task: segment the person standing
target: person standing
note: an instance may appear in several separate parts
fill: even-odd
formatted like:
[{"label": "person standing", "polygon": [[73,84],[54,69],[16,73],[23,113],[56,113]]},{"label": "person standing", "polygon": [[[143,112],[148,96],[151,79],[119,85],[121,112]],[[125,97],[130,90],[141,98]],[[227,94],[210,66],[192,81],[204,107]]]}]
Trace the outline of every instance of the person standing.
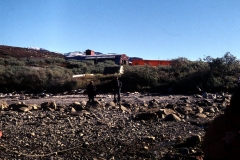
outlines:
[{"label": "person standing", "polygon": [[119,104],[121,99],[120,95],[122,86],[122,82],[120,81],[118,77],[117,76],[113,83],[113,90],[114,98],[114,102],[117,103],[118,102]]},{"label": "person standing", "polygon": [[96,95],[96,86],[95,86],[93,81],[90,81],[90,82],[87,87],[87,92],[89,100],[88,102],[94,102],[94,98]]}]

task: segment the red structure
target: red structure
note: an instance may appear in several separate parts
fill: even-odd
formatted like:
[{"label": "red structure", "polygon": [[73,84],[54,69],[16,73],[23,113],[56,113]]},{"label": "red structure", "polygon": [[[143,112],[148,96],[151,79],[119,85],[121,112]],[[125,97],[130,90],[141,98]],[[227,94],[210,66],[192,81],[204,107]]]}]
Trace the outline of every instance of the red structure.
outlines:
[{"label": "red structure", "polygon": [[92,50],[88,50],[90,49],[86,50],[86,55],[93,55],[91,56],[95,55],[95,52]]},{"label": "red structure", "polygon": [[136,65],[145,65],[158,66],[159,65],[166,66],[170,65],[171,61],[165,60],[132,60],[132,64],[133,66]]}]

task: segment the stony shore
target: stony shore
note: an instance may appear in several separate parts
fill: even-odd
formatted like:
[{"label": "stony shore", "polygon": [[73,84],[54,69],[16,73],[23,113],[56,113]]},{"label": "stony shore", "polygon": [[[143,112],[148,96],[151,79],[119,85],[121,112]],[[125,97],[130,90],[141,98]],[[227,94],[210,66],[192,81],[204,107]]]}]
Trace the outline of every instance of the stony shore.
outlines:
[{"label": "stony shore", "polygon": [[0,107],[0,129],[3,134],[0,140],[0,159],[93,159],[97,160],[124,159],[202,159],[203,155],[200,145],[208,125],[216,116],[223,113],[230,99],[231,94],[222,94],[184,95],[171,95],[143,94],[137,93],[126,93],[122,94],[122,100],[121,104],[116,104],[112,102],[112,96],[105,94],[96,96],[96,102],[92,104],[87,103],[87,96],[82,94],[66,95],[57,95],[45,94],[40,96],[26,95],[1,95]]}]

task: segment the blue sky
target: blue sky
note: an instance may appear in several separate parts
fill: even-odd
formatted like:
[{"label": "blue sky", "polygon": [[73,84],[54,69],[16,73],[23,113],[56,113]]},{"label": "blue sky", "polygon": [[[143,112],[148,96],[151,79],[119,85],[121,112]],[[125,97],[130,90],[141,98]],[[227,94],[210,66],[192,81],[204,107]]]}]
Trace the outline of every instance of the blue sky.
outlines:
[{"label": "blue sky", "polygon": [[151,60],[169,60],[180,57],[185,57],[191,60],[203,59],[206,55],[214,58],[221,57],[228,52],[240,59],[240,1],[234,0],[134,0],[0,0],[0,45],[5,45],[21,47],[40,47],[56,52],[65,53],[75,51],[84,51],[88,49],[104,53],[123,53],[131,57],[140,57]]}]

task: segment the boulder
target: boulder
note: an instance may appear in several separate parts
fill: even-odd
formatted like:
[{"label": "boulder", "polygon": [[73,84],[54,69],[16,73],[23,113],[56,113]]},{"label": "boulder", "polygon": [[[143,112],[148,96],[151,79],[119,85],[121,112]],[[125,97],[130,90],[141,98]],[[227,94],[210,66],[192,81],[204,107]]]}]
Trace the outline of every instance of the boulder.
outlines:
[{"label": "boulder", "polygon": [[177,105],[175,104],[167,104],[165,108],[175,110],[173,109],[177,108]]},{"label": "boulder", "polygon": [[204,97],[198,94],[197,94],[193,97],[198,98],[202,98]]},{"label": "boulder", "polygon": [[208,98],[208,93],[204,92],[202,96],[204,98]]},{"label": "boulder", "polygon": [[103,104],[99,101],[95,101],[90,103],[88,102],[87,101],[86,107],[89,108],[93,107],[99,109],[103,108],[101,107],[102,105]]},{"label": "boulder", "polygon": [[108,102],[110,103],[106,103],[106,107],[110,107],[108,106],[113,107],[117,105],[113,102]]},{"label": "boulder", "polygon": [[136,120],[148,120],[157,119],[158,117],[159,116],[155,113],[147,112],[142,112],[144,113],[140,113],[136,115],[133,119]]},{"label": "boulder", "polygon": [[149,141],[155,141],[155,137],[153,136],[144,136],[142,137],[141,138],[141,139]]},{"label": "boulder", "polygon": [[0,100],[0,110],[3,110],[8,108],[8,106],[7,102],[3,101]]},{"label": "boulder", "polygon": [[195,110],[196,113],[203,113],[203,111],[204,111],[202,107],[197,107]]},{"label": "boulder", "polygon": [[161,110],[164,115],[174,114],[176,112],[174,110],[170,109],[160,109],[160,112]]},{"label": "boulder", "polygon": [[210,113],[215,113],[215,111],[214,107],[210,106],[211,107],[207,107],[206,111]]},{"label": "boulder", "polygon": [[190,105],[191,101],[189,99],[185,99],[184,101],[185,103],[189,103]]},{"label": "boulder", "polygon": [[45,102],[41,104],[41,108],[44,110],[56,110],[57,106],[55,102]]},{"label": "boulder", "polygon": [[155,108],[159,106],[158,103],[159,102],[155,99],[152,99],[154,100],[149,101],[148,107],[154,107]]},{"label": "boulder", "polygon": [[22,112],[28,112],[29,110],[29,108],[27,107],[20,107],[18,110]]},{"label": "boulder", "polygon": [[86,106],[87,102],[83,100],[83,101],[78,102],[83,106]]},{"label": "boulder", "polygon": [[205,114],[201,113],[197,113],[195,116],[195,117],[200,118],[206,118],[207,116]]},{"label": "boulder", "polygon": [[176,111],[182,114],[187,114],[192,111],[192,108],[190,107],[178,107],[177,106]]},{"label": "boulder", "polygon": [[122,112],[126,112],[131,113],[131,111],[122,105],[120,105],[120,109]]},{"label": "boulder", "polygon": [[206,99],[204,99],[203,102],[204,104],[205,102],[206,106],[212,106],[213,104],[210,100]]},{"label": "boulder", "polygon": [[181,120],[177,115],[173,114],[170,114],[166,116],[164,120],[167,121],[181,121]]},{"label": "boulder", "polygon": [[71,107],[75,109],[75,111],[80,111],[86,108],[85,107],[85,106],[78,102],[74,102],[73,104],[70,104]]},{"label": "boulder", "polygon": [[41,108],[41,107],[36,104],[32,104],[30,105],[32,108],[32,110],[37,110]]},{"label": "boulder", "polygon": [[197,135],[193,135],[193,136],[187,138],[186,141],[186,146],[192,147],[197,145],[202,142],[201,136]]},{"label": "boulder", "polygon": [[30,105],[28,105],[20,102],[18,103],[12,104],[8,107],[11,109],[15,111],[23,111],[24,112],[32,110],[32,106]]}]

